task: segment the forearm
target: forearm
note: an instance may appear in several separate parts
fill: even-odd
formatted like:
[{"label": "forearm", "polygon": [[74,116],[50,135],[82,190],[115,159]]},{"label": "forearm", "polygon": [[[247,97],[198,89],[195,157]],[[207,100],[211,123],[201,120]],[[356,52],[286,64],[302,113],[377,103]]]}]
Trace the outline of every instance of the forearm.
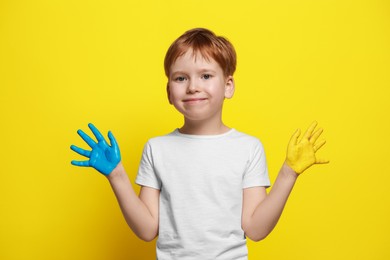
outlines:
[{"label": "forearm", "polygon": [[150,212],[146,206],[142,201],[136,194],[123,167],[122,163],[119,163],[117,167],[116,167],[111,174],[107,176],[107,177],[114,192],[124,217],[129,226],[137,236],[143,240],[147,241],[151,241],[157,236],[158,230],[158,220],[154,219]]},{"label": "forearm", "polygon": [[265,238],[273,229],[276,225],[281,215],[288,198],[293,188],[295,183],[298,176],[291,168],[284,163],[270,192],[267,196],[256,208],[252,216],[251,215],[250,226],[248,229],[247,236],[253,240],[258,241]]}]

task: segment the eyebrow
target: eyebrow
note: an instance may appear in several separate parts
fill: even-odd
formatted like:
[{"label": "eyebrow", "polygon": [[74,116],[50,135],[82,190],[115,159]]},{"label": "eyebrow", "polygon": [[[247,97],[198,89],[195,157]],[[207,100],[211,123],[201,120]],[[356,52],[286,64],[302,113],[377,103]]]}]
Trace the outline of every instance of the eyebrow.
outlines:
[{"label": "eyebrow", "polygon": [[[210,69],[204,68],[199,70],[196,72],[202,73],[207,72],[216,73],[216,71],[212,69]],[[178,70],[179,71],[174,71],[171,73],[172,75],[179,74],[188,74],[188,73],[184,71]]]},{"label": "eyebrow", "polygon": [[204,69],[199,70],[199,72],[209,72],[216,73],[216,71],[212,69],[208,69],[204,68]]}]

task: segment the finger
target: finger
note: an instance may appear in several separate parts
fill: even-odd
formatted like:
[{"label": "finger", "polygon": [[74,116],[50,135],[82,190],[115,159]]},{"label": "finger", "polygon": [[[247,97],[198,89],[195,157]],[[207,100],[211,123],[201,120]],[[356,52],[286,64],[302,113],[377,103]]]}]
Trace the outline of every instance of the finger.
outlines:
[{"label": "finger", "polygon": [[309,139],[311,137],[314,130],[317,125],[317,123],[318,122],[314,121],[312,123],[306,131],[302,138],[303,139]]},{"label": "finger", "polygon": [[92,139],[80,129],[77,132],[84,141],[92,148],[94,148],[96,146],[96,142]]},{"label": "finger", "polygon": [[71,164],[76,166],[87,167],[89,166],[89,162],[88,160],[84,161],[79,161],[73,160],[72,159]]},{"label": "finger", "polygon": [[298,139],[300,135],[300,129],[297,129],[291,137],[289,143],[289,145],[296,145],[298,143]]},{"label": "finger", "polygon": [[310,138],[310,143],[314,144],[320,135],[322,134],[323,130],[324,129],[320,128],[316,130]]},{"label": "finger", "polygon": [[316,159],[316,164],[326,164],[330,162],[328,159]]},{"label": "finger", "polygon": [[91,130],[95,136],[98,142],[103,141],[104,139],[103,135],[100,132],[92,123],[89,123],[88,125]]},{"label": "finger", "polygon": [[119,148],[118,147],[118,145],[114,136],[110,130],[108,133],[108,137],[110,141],[110,145],[115,149]]},{"label": "finger", "polygon": [[316,153],[326,142],[327,141],[323,140],[321,142],[315,145],[314,146],[313,148]]},{"label": "finger", "polygon": [[70,149],[71,147],[71,151],[72,150],[81,155],[89,158],[91,153],[90,151],[86,150],[85,150],[74,145],[71,145]]}]

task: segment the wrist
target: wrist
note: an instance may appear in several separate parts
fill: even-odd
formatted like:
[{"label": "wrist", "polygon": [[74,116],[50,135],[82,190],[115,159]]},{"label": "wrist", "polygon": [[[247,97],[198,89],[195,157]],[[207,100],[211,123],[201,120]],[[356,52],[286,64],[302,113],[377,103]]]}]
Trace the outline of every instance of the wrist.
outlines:
[{"label": "wrist", "polygon": [[296,179],[299,175],[299,174],[295,172],[291,166],[289,166],[289,164],[285,161],[282,166],[283,171],[285,174],[285,175]]},{"label": "wrist", "polygon": [[126,176],[126,174],[125,170],[121,161],[117,164],[117,165],[112,171],[110,174],[106,175],[107,179],[110,181],[115,180],[113,179],[123,178],[121,177]]}]

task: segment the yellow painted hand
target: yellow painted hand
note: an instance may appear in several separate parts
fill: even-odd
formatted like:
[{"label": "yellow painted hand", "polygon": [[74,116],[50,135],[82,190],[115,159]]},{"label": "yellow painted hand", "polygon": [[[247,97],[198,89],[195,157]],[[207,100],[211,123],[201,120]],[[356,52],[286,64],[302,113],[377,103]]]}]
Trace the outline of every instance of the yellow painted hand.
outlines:
[{"label": "yellow painted hand", "polygon": [[291,167],[297,174],[301,174],[303,172],[308,168],[315,164],[322,164],[329,163],[329,160],[317,158],[315,153],[327,142],[324,140],[316,144],[316,141],[323,131],[324,130],[320,128],[315,131],[313,130],[317,127],[317,122],[313,122],[307,130],[300,141],[298,141],[300,134],[300,129],[297,129],[292,136],[288,145],[286,161],[287,165]]}]

